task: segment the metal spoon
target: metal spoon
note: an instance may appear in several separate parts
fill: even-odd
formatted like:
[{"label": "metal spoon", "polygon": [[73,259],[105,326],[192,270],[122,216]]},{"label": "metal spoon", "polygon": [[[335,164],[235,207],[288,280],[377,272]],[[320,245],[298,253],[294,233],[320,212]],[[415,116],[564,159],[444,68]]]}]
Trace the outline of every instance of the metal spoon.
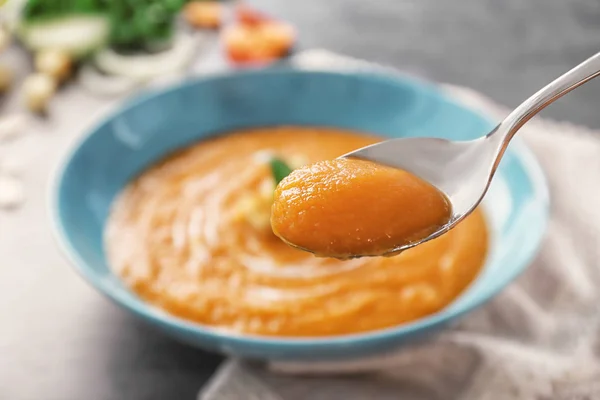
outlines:
[{"label": "metal spoon", "polygon": [[510,141],[518,130],[529,120],[548,105],[572,90],[600,75],[600,52],[561,76],[540,90],[521,104],[491,131],[486,136],[470,141],[453,141],[436,138],[410,138],[390,140],[362,148],[342,156],[363,159],[403,169],[427,181],[446,194],[453,207],[453,214],[450,222],[423,240],[400,246],[390,250],[386,255],[392,255],[435,238],[447,232],[471,213],[482,200],[488,189],[500,161]]}]

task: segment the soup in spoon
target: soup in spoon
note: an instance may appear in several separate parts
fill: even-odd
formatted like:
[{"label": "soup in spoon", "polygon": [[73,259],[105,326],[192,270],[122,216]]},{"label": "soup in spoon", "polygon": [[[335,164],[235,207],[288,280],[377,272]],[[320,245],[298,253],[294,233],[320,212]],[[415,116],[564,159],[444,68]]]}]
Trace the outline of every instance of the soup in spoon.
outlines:
[{"label": "soup in spoon", "polygon": [[388,253],[394,248],[420,241],[448,223],[452,215],[450,202],[442,192],[427,182],[405,171],[368,161],[348,158],[339,158],[333,160],[317,162],[294,171],[280,182],[276,190],[271,220],[273,231],[287,243],[322,256],[344,259],[361,256],[378,256]]}]

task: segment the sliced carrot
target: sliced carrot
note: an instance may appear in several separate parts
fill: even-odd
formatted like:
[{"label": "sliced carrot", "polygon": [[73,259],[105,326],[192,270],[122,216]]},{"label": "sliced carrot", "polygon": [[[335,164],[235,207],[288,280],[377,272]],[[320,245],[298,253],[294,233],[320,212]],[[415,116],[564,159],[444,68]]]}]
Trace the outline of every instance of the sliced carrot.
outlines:
[{"label": "sliced carrot", "polygon": [[231,61],[240,63],[251,62],[261,62],[275,60],[287,54],[293,45],[295,40],[295,31],[289,24],[270,20],[257,25],[237,24],[228,27],[223,33],[223,39],[226,52]]}]

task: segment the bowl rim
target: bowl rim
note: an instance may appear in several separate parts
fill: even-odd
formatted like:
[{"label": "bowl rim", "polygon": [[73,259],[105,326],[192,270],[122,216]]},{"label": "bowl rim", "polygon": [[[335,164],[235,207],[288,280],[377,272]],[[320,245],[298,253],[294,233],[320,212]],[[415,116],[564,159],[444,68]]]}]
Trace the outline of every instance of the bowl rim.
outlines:
[{"label": "bowl rim", "polygon": [[511,151],[519,159],[532,183],[533,191],[532,196],[542,217],[533,231],[534,237],[530,236],[530,251],[514,261],[520,265],[488,287],[484,295],[477,296],[457,309],[451,308],[452,303],[434,314],[406,323],[372,331],[330,336],[317,336],[297,337],[256,335],[228,331],[189,321],[170,314],[141,300],[133,302],[119,294],[115,286],[93,272],[86,261],[71,243],[62,220],[60,209],[60,196],[65,174],[74,157],[88,140],[105,124],[132,109],[159,96],[218,79],[237,79],[278,74],[305,75],[321,75],[372,80],[394,85],[401,83],[429,93],[441,101],[447,101],[473,114],[493,127],[494,123],[490,117],[479,110],[468,106],[447,94],[435,84],[412,76],[369,71],[321,70],[273,67],[262,69],[234,70],[219,71],[185,80],[168,86],[150,87],[133,96],[116,102],[92,117],[90,122],[84,125],[83,133],[70,143],[60,157],[52,172],[47,193],[47,203],[52,235],[62,254],[80,276],[90,285],[110,300],[138,317],[158,326],[219,342],[237,345],[255,345],[264,348],[280,349],[282,345],[289,349],[294,349],[336,346],[360,346],[368,343],[391,340],[410,335],[453,320],[473,310],[492,298],[524,271],[536,255],[544,237],[550,214],[549,190],[545,175],[534,154],[519,137],[514,138],[511,144]]}]

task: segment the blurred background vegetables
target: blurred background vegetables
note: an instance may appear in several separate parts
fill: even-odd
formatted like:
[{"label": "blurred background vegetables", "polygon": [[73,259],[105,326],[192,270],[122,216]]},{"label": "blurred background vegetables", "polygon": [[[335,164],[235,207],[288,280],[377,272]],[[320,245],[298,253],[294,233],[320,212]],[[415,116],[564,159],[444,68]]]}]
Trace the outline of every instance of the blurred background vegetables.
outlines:
[{"label": "blurred background vegetables", "polygon": [[[295,31],[291,25],[261,13],[248,5],[248,0],[9,0],[0,9],[0,210],[17,208],[25,200],[23,181],[17,175],[19,160],[9,147],[17,144],[31,123],[46,123],[54,119],[54,112],[60,110],[60,106],[53,108],[53,102],[63,87],[74,85],[97,97],[114,97],[129,94],[160,77],[161,81],[185,77],[203,57],[212,59],[216,56],[229,61],[232,67],[257,66],[275,62],[289,53],[295,41]],[[249,194],[239,203],[238,214],[256,229],[269,229],[269,217],[275,183],[288,174],[297,161],[273,159],[270,166],[273,178],[265,179],[259,192]]]},{"label": "blurred background vegetables", "polygon": [[28,109],[35,112],[45,112],[49,102],[57,88],[57,80],[51,76],[43,73],[36,73],[27,77],[22,87],[23,95],[22,97]]},{"label": "blurred background vegetables", "polygon": [[[151,50],[165,46],[173,37],[175,26],[175,19],[186,1],[182,0],[28,0],[24,7],[19,31],[23,41],[37,50],[41,47],[64,47],[73,50],[74,55],[84,55],[105,43],[118,50],[126,52],[130,51]],[[81,42],[74,47],[72,42],[75,38]],[[87,43],[82,42],[85,37]],[[48,40],[45,44],[44,39]]]},{"label": "blurred background vegetables", "polygon": [[227,57],[235,64],[264,64],[284,57],[292,50],[296,37],[295,29],[286,22],[271,18],[247,6],[245,2],[236,3],[235,12],[236,22],[225,28],[223,32],[223,41]]},{"label": "blurred background vegetables", "polygon": [[110,16],[111,26],[110,44],[114,49],[122,51],[134,51],[142,49],[149,51],[161,49],[168,46],[174,35],[175,25],[175,19],[185,2],[184,0],[125,0],[121,1],[109,1],[108,11]]},{"label": "blurred background vegetables", "polygon": [[184,17],[189,24],[197,28],[202,28],[215,29],[220,27],[223,21],[223,8],[218,2],[210,1],[191,1],[185,6],[184,13]]},{"label": "blurred background vegetables", "polygon": [[[98,95],[118,95],[136,88],[158,76],[181,73],[199,54],[198,48],[211,35],[203,32],[224,28],[219,37],[223,45],[224,55],[235,65],[270,63],[286,55],[292,47],[295,40],[295,31],[289,24],[268,17],[249,7],[245,1],[238,0],[232,3],[209,0],[11,0],[11,9],[5,16],[0,34],[0,52],[11,45],[13,34],[18,44],[31,53],[33,74],[21,83],[22,104],[32,112],[46,112],[56,91],[76,73],[81,86]],[[13,86],[13,72],[0,61],[0,93],[6,92]],[[231,21],[226,21],[227,7],[234,10]]]}]

